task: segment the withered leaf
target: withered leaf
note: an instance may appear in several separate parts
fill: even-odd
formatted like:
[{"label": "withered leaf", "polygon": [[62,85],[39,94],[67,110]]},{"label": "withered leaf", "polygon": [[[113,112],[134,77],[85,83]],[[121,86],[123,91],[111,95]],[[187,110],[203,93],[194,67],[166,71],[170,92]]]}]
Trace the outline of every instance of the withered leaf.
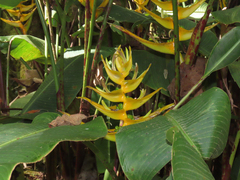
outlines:
[{"label": "withered leaf", "polygon": [[59,116],[54,120],[50,123],[49,124],[50,129],[52,127],[63,126],[70,125],[74,126],[76,125],[80,125],[83,119],[87,119],[87,116],[83,114],[76,114],[70,115],[64,114],[61,116]]}]

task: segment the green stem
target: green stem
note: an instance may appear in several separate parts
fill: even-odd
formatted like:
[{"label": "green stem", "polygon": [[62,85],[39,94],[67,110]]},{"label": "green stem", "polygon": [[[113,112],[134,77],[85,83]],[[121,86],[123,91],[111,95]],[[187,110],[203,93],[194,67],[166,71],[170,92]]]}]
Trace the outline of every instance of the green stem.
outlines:
[{"label": "green stem", "polygon": [[[43,10],[42,9],[40,0],[35,0],[35,1],[39,15],[41,21],[45,36],[46,36],[46,40],[47,40],[48,47],[51,47],[51,41],[49,33],[47,27],[43,14]],[[56,65],[55,65],[53,52],[52,50],[48,51],[50,52],[50,57],[51,61],[52,69],[54,75],[54,79],[55,87],[56,92],[58,92],[59,86],[58,78],[57,74]]]},{"label": "green stem", "polygon": [[90,61],[89,56],[90,58],[90,53],[92,42],[93,32],[95,21],[95,16],[97,0],[94,0],[94,2],[92,12],[91,18],[90,29],[88,40],[88,42],[86,58],[84,69],[83,83],[82,92],[82,97],[85,97],[86,95],[86,86],[88,81],[89,73],[89,69]]},{"label": "green stem", "polygon": [[193,92],[193,91],[197,89],[206,78],[208,76],[203,76],[199,81],[198,83],[194,85],[191,89],[180,101],[173,109],[178,109],[188,98]]},{"label": "green stem", "polygon": [[113,169],[113,166],[110,166],[112,165],[108,162],[108,158],[106,157],[105,156],[94,144],[94,143],[86,141],[87,142],[83,142],[83,144],[85,144],[99,159],[103,164],[110,174],[113,180],[117,179],[116,175]]},{"label": "green stem", "polygon": [[57,0],[56,2],[56,6],[59,16],[61,15],[61,22],[62,34],[60,38],[60,42],[61,46],[60,53],[59,70],[59,88],[60,86],[58,93],[57,91],[58,100],[59,98],[58,105],[58,109],[62,111],[65,111],[64,93],[64,46],[65,42],[66,26],[67,10],[65,5],[64,12]]},{"label": "green stem", "polygon": [[9,71],[10,59],[10,55],[11,45],[13,40],[12,38],[9,42],[7,56],[7,60],[6,75],[6,104],[8,108],[9,105]]},{"label": "green stem", "polygon": [[[93,58],[91,70],[92,72],[90,80],[90,86],[92,86],[93,80],[96,73],[97,68],[97,64],[100,52],[101,46],[105,31],[108,18],[113,2],[113,0],[109,0],[108,6],[105,14],[103,22],[101,28],[99,37],[97,45],[95,49],[94,57]],[[90,96],[91,95],[91,91],[89,91]]]},{"label": "green stem", "polygon": [[52,49],[55,65],[57,62],[57,58],[53,42],[54,42],[53,35],[52,23],[51,18],[52,20],[51,15],[51,11],[49,5],[49,0],[46,0],[46,11],[47,17],[49,24],[49,30],[51,41],[51,51]]},{"label": "green stem", "polygon": [[179,102],[180,98],[180,65],[179,48],[179,34],[178,17],[178,7],[177,0],[173,0],[172,2],[173,8],[173,12],[174,30],[174,44],[175,54],[174,52],[175,58],[175,98],[176,102]]},{"label": "green stem", "polygon": [[238,130],[237,135],[235,139],[235,140],[232,152],[230,156],[229,163],[230,167],[232,167],[233,163],[235,158],[236,152],[237,151],[240,138],[240,130]]}]

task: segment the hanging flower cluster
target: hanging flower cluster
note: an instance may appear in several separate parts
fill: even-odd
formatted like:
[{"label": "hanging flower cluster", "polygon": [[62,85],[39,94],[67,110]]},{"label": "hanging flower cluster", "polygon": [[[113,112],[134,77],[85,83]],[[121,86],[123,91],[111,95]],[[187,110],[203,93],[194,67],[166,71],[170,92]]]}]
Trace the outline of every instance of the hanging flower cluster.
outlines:
[{"label": "hanging flower cluster", "polygon": [[[120,26],[114,24],[110,24],[114,27],[123,32],[127,34],[146,46],[154,50],[158,51],[162,53],[170,54],[174,54],[174,41],[163,43],[158,43],[149,41],[141,38],[132,33],[126,29]],[[139,12],[139,8],[145,11],[146,12],[154,19],[160,24],[164,27],[168,29],[173,30],[174,26],[173,23],[173,19],[174,18],[170,17],[163,18],[150,11],[143,6],[147,4],[139,0],[135,1],[138,6],[138,10]],[[205,0],[200,0],[200,1],[196,3],[189,7],[184,8],[180,7],[178,7],[178,19],[182,19],[186,18],[192,14]],[[194,28],[189,30],[187,30],[181,27],[179,27],[179,41],[184,41],[190,39],[194,30]],[[172,5],[172,1],[168,1],[164,2],[157,0],[151,0],[152,2],[164,10],[172,11],[173,10]],[[206,32],[218,24],[214,24],[205,28],[204,32]],[[180,0],[180,2],[184,2],[186,0]]]},{"label": "hanging flower cluster", "polygon": [[[85,97],[80,97],[87,101],[104,114],[111,118],[116,120],[120,120],[120,126],[125,126],[145,121],[151,119],[159,114],[163,111],[173,106],[173,104],[164,107],[150,114],[150,112],[146,115],[137,119],[132,119],[128,118],[127,111],[136,109],[143,105],[146,102],[162,88],[160,88],[150,94],[145,96],[146,90],[141,90],[140,96],[136,99],[126,96],[126,94],[136,89],[139,85],[148,71],[150,67],[146,70],[137,78],[137,64],[136,66],[133,77],[130,81],[125,79],[129,74],[129,73],[132,68],[132,54],[130,46],[129,48],[129,52],[126,48],[126,57],[124,54],[120,46],[114,54],[112,62],[112,66],[111,68],[107,60],[105,61],[102,56],[102,61],[104,65],[106,71],[110,79],[117,84],[120,85],[120,88],[116,90],[110,92],[105,86],[105,90],[97,89],[88,86],[88,87],[106,99],[113,102],[122,102],[123,104],[122,109],[118,109],[115,107],[107,107],[103,100],[101,105],[96,103]],[[110,130],[106,138],[110,140],[115,140],[115,129]]]},{"label": "hanging flower cluster", "polygon": [[30,5],[24,5],[25,1],[20,2],[14,9],[6,9],[6,10],[13,20],[9,20],[1,18],[0,19],[6,23],[15,27],[19,27],[22,31],[23,34],[26,34],[28,29],[29,29],[31,23],[32,17],[33,14],[36,9],[36,4],[35,6],[34,0],[32,0]]}]

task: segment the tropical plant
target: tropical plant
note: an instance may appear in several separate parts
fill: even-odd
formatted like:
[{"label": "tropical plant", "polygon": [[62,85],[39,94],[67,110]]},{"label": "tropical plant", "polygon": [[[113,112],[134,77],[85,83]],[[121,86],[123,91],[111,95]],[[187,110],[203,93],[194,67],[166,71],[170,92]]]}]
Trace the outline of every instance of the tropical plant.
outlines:
[{"label": "tropical plant", "polygon": [[[44,168],[42,178],[51,179],[61,178],[66,179],[79,179],[86,175],[101,179],[104,173],[104,179],[128,179],[132,180],[167,179],[230,179],[237,179],[239,172],[239,153],[237,149],[239,141],[238,102],[236,98],[240,87],[239,70],[240,27],[238,26],[239,16],[233,16],[239,12],[239,7],[227,1],[223,0],[214,5],[213,0],[206,1],[202,0],[194,3],[174,0],[165,2],[154,0],[150,1],[120,2],[113,4],[113,0],[99,2],[92,0],[39,1],[10,0],[0,3],[3,12],[2,27],[8,24],[20,28],[22,32],[16,29],[17,35],[0,36],[1,55],[0,60],[0,107],[1,111],[0,140],[0,179],[26,178],[30,176],[27,169],[20,165],[35,163],[30,168],[31,172],[39,172]],[[22,78],[11,75],[19,62],[26,68],[26,77]],[[25,87],[25,93],[22,97],[13,86],[14,81]],[[40,22],[43,28],[32,34],[26,34]],[[190,14],[199,12],[203,17],[193,19]],[[97,162],[97,172],[95,167],[83,170]],[[132,42],[132,37],[145,46]],[[39,38],[40,31],[44,33],[44,37]],[[39,15],[33,16],[36,8]],[[219,170],[219,160],[223,164]],[[124,53],[121,47],[127,47]],[[223,7],[229,8],[222,12]],[[231,75],[227,76],[228,68]],[[123,32],[129,35],[125,37]]]}]

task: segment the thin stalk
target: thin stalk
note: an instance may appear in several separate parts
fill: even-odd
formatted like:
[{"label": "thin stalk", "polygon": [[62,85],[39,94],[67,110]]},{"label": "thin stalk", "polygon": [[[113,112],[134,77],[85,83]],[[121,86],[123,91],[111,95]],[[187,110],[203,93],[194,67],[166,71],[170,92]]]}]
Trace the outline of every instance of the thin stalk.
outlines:
[{"label": "thin stalk", "polygon": [[89,56],[90,58],[90,53],[92,42],[93,32],[95,21],[95,16],[97,0],[94,0],[94,2],[92,12],[90,27],[90,30],[88,40],[87,52],[86,56],[86,60],[84,68],[83,85],[82,89],[83,89],[82,93],[82,97],[85,97],[86,95],[86,86],[88,81],[89,73],[89,69],[90,61]]},{"label": "thin stalk", "polygon": [[55,48],[56,55],[58,58],[59,44],[59,27],[57,24],[56,31],[56,35],[55,39],[56,37]]},{"label": "thin stalk", "polygon": [[2,108],[6,108],[7,107],[6,100],[5,92],[4,87],[3,75],[2,66],[2,57],[0,53],[0,101],[1,99],[0,107],[1,111],[3,111]]},{"label": "thin stalk", "polygon": [[188,48],[185,58],[185,63],[191,65],[193,64],[196,56],[198,52],[199,46],[204,30],[205,27],[207,23],[209,15],[212,9],[214,0],[210,0],[208,4],[207,10],[202,18],[198,23],[193,32]]},{"label": "thin stalk", "polygon": [[56,64],[57,62],[57,58],[56,53],[53,42],[54,42],[53,35],[52,21],[50,20],[52,20],[51,15],[51,11],[49,5],[49,0],[46,0],[46,13],[49,24],[49,30],[51,41],[52,42],[51,45],[51,49],[53,53],[54,61]]},{"label": "thin stalk", "polygon": [[83,142],[83,144],[84,144],[96,155],[106,168],[110,174],[113,180],[117,179],[116,175],[113,169],[113,165],[112,167],[111,165],[108,161],[108,158],[106,157],[105,156],[94,144],[94,143],[86,141],[87,142]]},{"label": "thin stalk", "polygon": [[174,30],[174,44],[175,54],[174,52],[175,58],[175,101],[178,102],[179,102],[180,98],[180,64],[179,47],[179,34],[178,17],[178,7],[177,0],[173,0],[172,2],[173,8],[173,12]]},{"label": "thin stalk", "polygon": [[229,164],[231,168],[233,164],[235,158],[236,152],[238,148],[240,137],[240,130],[238,130],[237,135],[235,139],[234,144],[231,155],[230,154]]},{"label": "thin stalk", "polygon": [[[35,1],[37,8],[41,23],[42,23],[43,31],[44,29],[44,34],[45,34],[48,46],[49,47],[51,47],[51,41],[49,33],[47,27],[43,14],[43,10],[42,9],[40,0],[35,0]],[[53,73],[54,77],[55,89],[56,92],[58,92],[59,86],[58,78],[57,74],[56,65],[55,65],[53,52],[52,50],[48,51],[50,52],[50,56],[52,68]]]},{"label": "thin stalk", "polygon": [[65,5],[64,12],[62,10],[60,5],[56,0],[56,7],[59,15],[61,15],[61,24],[62,32],[60,40],[61,48],[60,54],[59,69],[59,88],[60,86],[58,93],[57,91],[57,96],[59,100],[57,103],[58,103],[58,109],[62,111],[65,111],[64,91],[64,46],[65,42],[66,26],[66,20],[67,10]]},{"label": "thin stalk", "polygon": [[[97,45],[95,49],[95,51],[92,63],[91,70],[92,71],[90,80],[90,84],[92,87],[93,80],[96,73],[97,67],[97,62],[99,57],[101,46],[105,31],[108,18],[113,2],[113,0],[109,0],[109,1],[106,12],[104,18],[100,31],[100,33]],[[91,91],[89,91],[90,96],[91,95]]]},{"label": "thin stalk", "polygon": [[188,98],[193,92],[193,91],[197,89],[206,78],[208,76],[205,76],[201,78],[198,83],[194,85],[191,89],[179,102],[173,109],[178,109]]},{"label": "thin stalk", "polygon": [[13,40],[12,38],[9,42],[8,50],[7,55],[7,60],[6,75],[6,105],[8,108],[9,104],[9,72],[10,58],[10,53],[11,45]]}]

